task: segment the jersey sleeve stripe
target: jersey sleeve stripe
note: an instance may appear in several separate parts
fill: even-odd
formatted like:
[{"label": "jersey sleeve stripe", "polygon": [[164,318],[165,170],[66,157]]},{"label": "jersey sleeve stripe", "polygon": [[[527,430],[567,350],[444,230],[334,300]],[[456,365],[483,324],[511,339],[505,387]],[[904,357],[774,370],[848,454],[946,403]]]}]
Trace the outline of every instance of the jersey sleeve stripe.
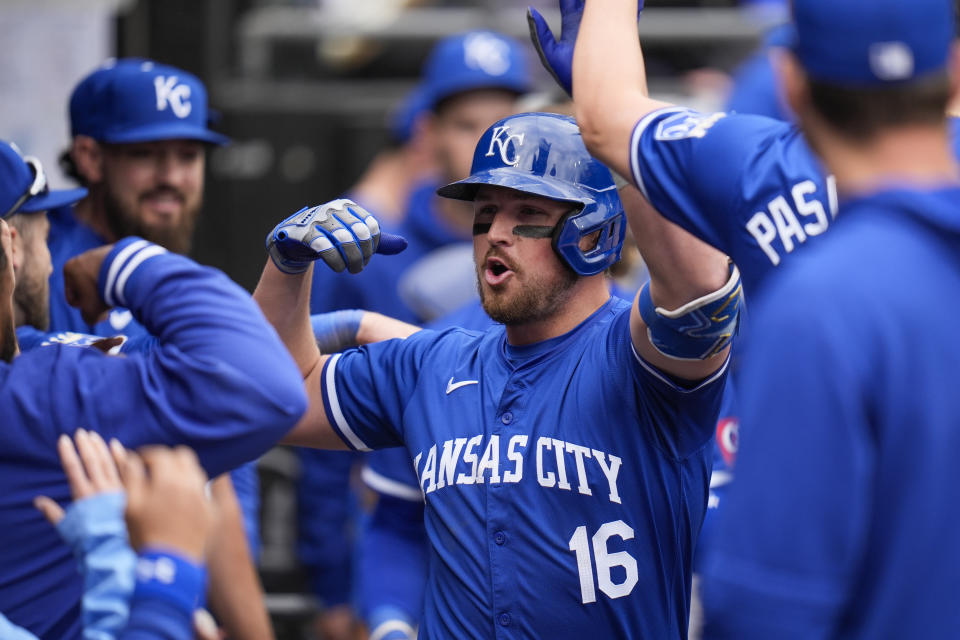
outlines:
[{"label": "jersey sleeve stripe", "polygon": [[110,306],[117,306],[117,302],[114,299],[112,293],[118,273],[130,256],[149,244],[146,240],[137,240],[124,248],[118,253],[110,265],[107,274],[106,282],[104,288],[104,301]]},{"label": "jersey sleeve stripe", "polygon": [[640,168],[639,145],[641,137],[646,129],[653,120],[663,114],[668,113],[680,112],[687,109],[680,107],[671,106],[659,109],[649,113],[638,121],[631,136],[630,149],[630,169],[636,184],[644,197],[648,202],[650,201],[645,184],[644,185]]},{"label": "jersey sleeve stripe", "polygon": [[332,418],[331,425],[343,441],[353,449],[366,452],[372,450],[356,434],[350,427],[341,409],[336,389],[335,368],[341,354],[336,354],[327,362],[323,373],[324,379],[323,387],[328,416]]},{"label": "jersey sleeve stripe", "polygon": [[362,469],[361,476],[362,480],[372,489],[382,494],[410,501],[419,502],[423,501],[423,495],[419,487],[413,487],[405,483],[394,480],[376,472],[367,465]]},{"label": "jersey sleeve stripe", "polygon": [[167,252],[166,249],[157,245],[150,245],[141,250],[129,260],[120,273],[116,281],[114,298],[119,305],[126,306],[126,300],[123,291],[128,280],[137,268],[145,261],[150,258]]},{"label": "jersey sleeve stripe", "polygon": [[681,387],[673,382],[656,368],[644,360],[636,350],[635,346],[631,342],[631,350],[635,358],[642,367],[670,388],[681,393],[692,393],[700,390],[722,377],[728,366],[730,359],[730,355],[728,354],[722,365],[710,376],[702,381],[696,387],[690,388]]}]

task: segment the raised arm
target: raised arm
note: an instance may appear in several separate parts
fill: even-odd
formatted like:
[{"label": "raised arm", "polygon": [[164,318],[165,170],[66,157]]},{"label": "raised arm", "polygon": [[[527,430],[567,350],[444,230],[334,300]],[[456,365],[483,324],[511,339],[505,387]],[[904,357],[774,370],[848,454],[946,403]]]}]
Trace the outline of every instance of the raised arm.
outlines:
[{"label": "raised arm", "polygon": [[631,313],[631,332],[634,345],[643,358],[663,371],[686,380],[698,380],[707,377],[725,363],[731,338],[737,327],[739,308],[742,293],[737,270],[731,267],[726,256],[664,218],[643,198],[635,187],[628,186],[619,190],[632,232],[649,271],[650,281],[639,292]]},{"label": "raised arm", "polygon": [[306,414],[283,441],[289,444],[341,450],[346,446],[331,426],[322,400],[323,366],[327,359],[318,348],[311,323],[309,308],[314,260],[321,259],[335,270],[357,272],[365,265],[374,251],[385,253],[401,250],[406,244],[392,238],[381,248],[379,226],[376,220],[356,204],[347,200],[337,200],[327,204],[299,211],[279,224],[268,236],[267,247],[270,255],[253,296],[295,360],[303,376],[309,404]]},{"label": "raised arm", "polygon": [[82,359],[82,366],[55,368],[48,383],[53,389],[74,388],[77,408],[58,417],[60,431],[72,431],[79,420],[108,437],[115,437],[128,446],[184,443],[194,448],[208,472],[219,473],[262,454],[289,430],[305,410],[306,400],[298,371],[249,294],[222,274],[139,238],[134,237],[78,255],[64,267],[68,298],[88,317],[95,317],[109,305],[123,305],[159,339],[156,348],[125,358],[107,357],[88,349],[34,351],[34,357]]},{"label": "raised arm", "polygon": [[582,0],[577,0],[583,13],[573,58],[572,73],[575,114],[588,150],[594,155],[622,176],[630,176],[629,153],[630,139],[636,123],[649,112],[671,105],[648,97],[644,62],[636,28],[636,17],[643,4],[632,0],[587,0],[585,8]]}]

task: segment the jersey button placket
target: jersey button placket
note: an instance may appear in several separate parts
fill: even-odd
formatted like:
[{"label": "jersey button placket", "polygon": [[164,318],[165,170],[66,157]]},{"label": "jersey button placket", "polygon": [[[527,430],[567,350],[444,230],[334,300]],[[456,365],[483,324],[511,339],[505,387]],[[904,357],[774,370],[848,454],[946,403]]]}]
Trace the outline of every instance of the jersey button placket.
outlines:
[{"label": "jersey button placket", "polygon": [[507,540],[506,534],[502,531],[497,531],[494,535],[494,541],[497,545],[501,546],[505,544]]},{"label": "jersey button placket", "polygon": [[497,620],[500,625],[506,627],[510,625],[512,621],[511,615],[507,612],[502,612],[497,616]]}]

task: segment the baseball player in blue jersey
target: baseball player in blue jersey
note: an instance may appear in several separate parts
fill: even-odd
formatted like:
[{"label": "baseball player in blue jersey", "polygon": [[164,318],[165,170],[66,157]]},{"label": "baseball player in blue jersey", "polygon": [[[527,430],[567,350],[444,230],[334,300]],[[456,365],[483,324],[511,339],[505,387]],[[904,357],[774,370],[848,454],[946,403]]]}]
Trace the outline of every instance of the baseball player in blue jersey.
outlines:
[{"label": "baseball player in blue jersey", "polygon": [[[0,610],[14,622],[44,637],[79,638],[79,583],[69,551],[31,505],[38,492],[62,503],[68,494],[53,445],[60,434],[83,426],[133,446],[149,443],[187,444],[195,448],[209,473],[216,475],[258,456],[284,434],[298,418],[305,406],[298,375],[277,338],[246,294],[219,272],[201,267],[146,240],[131,238],[80,255],[65,268],[69,294],[89,319],[97,317],[110,303],[128,307],[158,339],[158,347],[147,353],[112,359],[95,350],[54,345],[27,352],[0,366],[0,403],[4,407],[3,452],[0,471],[5,489],[0,504],[4,522],[15,523],[0,530]],[[77,194],[46,190],[37,164],[24,160],[11,146],[0,143],[0,209],[8,216],[34,216],[28,224],[43,226],[45,208],[74,200]],[[41,236],[37,270],[44,277],[50,271]]]},{"label": "baseball player in blue jersey", "polygon": [[955,506],[960,498],[955,452],[960,448],[960,402],[950,379],[960,355],[951,317],[960,307],[960,174],[943,113],[958,83],[953,3],[948,0],[923,0],[916,2],[794,0],[796,39],[781,63],[783,90],[809,141],[835,178],[840,201],[836,230],[773,277],[753,307],[752,335],[743,368],[743,435],[737,470],[706,573],[707,636],[715,638],[950,638],[960,636],[960,615],[955,604],[960,564],[953,533],[960,522]]},{"label": "baseball player in blue jersey", "polygon": [[[70,96],[69,115],[72,140],[62,159],[69,174],[90,191],[89,195],[70,207],[53,208],[50,213],[51,228],[48,242],[53,261],[53,272],[50,278],[50,328],[54,333],[69,332],[107,336],[122,334],[134,342],[149,341],[149,334],[127,309],[113,308],[106,318],[88,324],[64,299],[63,266],[67,260],[84,251],[135,234],[177,253],[187,253],[203,201],[206,146],[227,144],[228,138],[210,129],[206,88],[198,78],[184,70],[147,60],[131,58],[109,61],[80,80]],[[255,558],[259,543],[259,484],[254,462],[230,472],[244,512],[246,537]],[[137,345],[124,345],[123,350],[134,349]]]},{"label": "baseball player in blue jersey", "polygon": [[182,70],[148,60],[132,59],[111,60],[85,77],[72,91],[69,108],[72,143],[62,158],[69,174],[90,190],[90,195],[69,209],[56,209],[51,215],[50,247],[55,268],[51,281],[51,328],[55,331],[71,331],[101,335],[121,333],[131,336],[142,331],[124,310],[114,310],[108,320],[91,325],[63,301],[62,265],[71,257],[85,250],[132,235],[138,235],[176,252],[185,253],[189,250],[193,229],[203,201],[205,144],[225,144],[229,139],[209,128],[206,88],[198,78]]},{"label": "baseball player in blue jersey", "polygon": [[[625,19],[628,14],[632,17],[632,7],[595,0],[589,0],[584,11],[573,67],[575,95],[583,104],[582,125],[597,136],[585,136],[593,151],[633,177],[653,203],[663,214],[728,252],[741,267],[747,294],[762,302],[771,275],[795,260],[806,264],[828,252],[827,247],[806,259],[798,250],[824,241],[816,240],[833,224],[839,199],[834,178],[817,178],[825,174],[796,128],[761,118],[728,114],[698,114],[650,100],[635,79],[642,78],[643,68],[633,29],[627,27]],[[949,605],[940,607],[927,591],[893,595],[889,579],[862,576],[887,597],[902,598],[897,607],[873,606],[872,612],[903,612],[908,625],[884,624],[886,631],[880,632],[865,612],[869,607],[851,591],[815,577],[821,566],[827,574],[837,577],[844,573],[843,564],[801,553],[801,548],[815,553],[823,539],[816,536],[807,546],[785,545],[762,561],[740,555],[737,562],[718,562],[711,572],[715,579],[727,586],[736,581],[761,589],[757,581],[761,575],[769,594],[771,584],[781,585],[777,592],[787,599],[803,597],[810,603],[820,598],[833,613],[822,612],[821,622],[828,630],[819,629],[814,633],[806,622],[797,626],[800,636],[838,635],[861,637],[883,637],[884,632],[894,637],[916,634],[948,637],[956,634],[949,622],[940,630],[933,630],[954,609]],[[749,398],[756,398],[753,393],[765,393],[767,412],[745,410],[744,425],[753,416],[753,432],[760,434],[756,450],[761,451],[773,441],[791,449],[791,461],[808,465],[823,454],[816,445],[801,445],[792,438],[798,433],[805,433],[812,417],[810,412],[824,409],[821,401],[832,396],[828,394],[811,401],[818,386],[803,384],[803,390],[787,398],[789,384],[780,385],[776,394],[764,382],[773,378],[750,378],[748,374],[738,385]],[[916,61],[911,46],[875,46],[851,36],[861,33],[858,26],[865,16],[888,15],[877,11],[874,3],[843,3],[842,19],[834,23],[834,10],[823,5],[818,9],[824,31],[808,31],[808,50],[826,52],[852,42],[864,52],[874,51],[881,74],[903,78],[904,69],[909,67],[912,76]],[[731,624],[730,637],[751,637],[750,626],[759,637],[790,637],[790,631],[779,626],[773,631],[766,623],[794,625],[798,619],[772,599],[760,606],[733,598],[729,600],[717,599],[711,609],[747,615],[762,609],[771,616],[762,624],[754,617],[746,624]],[[758,491],[757,483],[762,481],[768,505],[777,504],[776,514],[783,526],[775,531],[803,529],[792,525],[803,521],[803,514],[814,515],[807,507],[817,500],[791,500],[796,488],[770,481],[773,476],[768,475],[759,481],[756,476],[748,484]],[[840,300],[838,291],[851,284],[845,278],[839,288],[828,286],[839,273],[861,274],[860,270],[826,260],[820,274],[822,279],[817,285],[777,288],[776,294],[808,309],[824,308],[816,303],[828,289]],[[891,126],[908,122],[912,116],[894,115],[914,113],[915,103],[936,104],[941,111],[937,114],[928,113],[929,122],[941,133],[948,129],[941,116],[947,104],[946,97],[928,93],[912,94],[908,91],[896,108],[889,110],[887,124]],[[838,533],[834,527],[852,522],[850,493],[837,492],[817,507],[837,506],[835,515],[831,518],[821,513],[810,519],[832,534]],[[851,442],[856,442],[857,424],[842,408],[862,397],[854,381],[852,393],[833,407],[831,415],[818,416],[818,426],[835,429],[838,416],[844,423],[844,433],[851,429]],[[823,466],[831,471],[822,475],[831,492],[845,484],[845,480],[832,472],[847,473],[856,466],[856,455],[850,449],[847,456],[839,456]],[[946,12],[928,24],[933,46],[946,48],[941,41],[952,38],[952,31],[944,36],[941,29],[952,30],[952,18],[942,5],[938,10]],[[782,363],[794,360],[780,350],[772,348],[765,352],[772,358],[779,357],[780,376],[788,372],[792,380],[813,380],[817,378],[800,364],[793,372]],[[773,529],[761,526],[748,534],[746,521],[731,514],[729,520],[742,523],[734,529],[741,535],[739,549],[772,534]],[[778,465],[775,477],[807,480],[811,475],[807,466],[802,474],[788,465],[780,465],[781,457],[763,455],[769,465]],[[837,69],[839,83],[875,88],[881,78],[876,75],[851,79]],[[863,283],[884,280],[884,290],[895,290],[902,277],[874,271]],[[778,334],[781,346],[820,352],[795,339],[792,332]],[[604,51],[617,51],[618,69],[624,73],[618,80],[603,61]],[[855,114],[839,129],[854,132],[862,126],[863,110],[850,110]],[[824,341],[837,334],[838,326],[826,327],[823,322],[811,322],[807,329],[821,331]],[[896,255],[898,267],[903,259],[893,248],[898,245],[884,240],[875,244],[888,256]],[[894,580],[906,584],[937,584],[937,579],[918,578],[915,583],[904,572]],[[891,365],[896,358],[891,353],[886,366],[898,366],[907,378],[912,375],[918,364]],[[838,599],[846,598],[842,615],[848,627],[835,627]],[[864,101],[883,105],[893,92],[879,91]],[[932,202],[920,218],[937,218],[943,206]],[[922,15],[931,5],[922,2],[922,7],[900,5],[904,12]],[[865,565],[894,569],[896,563],[875,559],[866,561]],[[940,301],[942,292],[935,295],[911,280],[908,286],[912,292],[925,292]],[[786,572],[778,576],[764,572],[763,563],[775,564]],[[801,585],[789,577],[789,566],[810,580]],[[936,152],[929,156],[944,166],[953,164],[943,160],[939,137]],[[907,15],[892,19],[889,25],[912,25]],[[803,419],[805,425],[787,435],[784,425],[796,425],[796,419]],[[921,625],[916,624],[916,611],[931,613]],[[917,597],[924,598],[930,612],[915,606]],[[758,340],[767,346],[770,335],[765,328]],[[932,540],[924,540],[916,548],[936,548]],[[917,202],[930,200],[929,194],[910,196]],[[905,182],[898,167],[891,175],[899,182]],[[840,371],[820,363],[816,371]],[[876,409],[870,415],[888,416],[886,409]],[[818,482],[811,482],[809,489],[814,492],[823,486]],[[861,296],[844,296],[846,301],[861,302]],[[861,337],[868,335],[865,326],[854,330]],[[844,548],[839,538],[833,538],[835,549]],[[784,313],[796,311],[792,306],[783,304]],[[791,414],[791,419],[781,420],[800,406],[805,409]],[[849,354],[849,348],[837,350],[835,355]],[[885,43],[899,43],[902,37],[896,36]],[[860,53],[858,59],[864,64],[868,53]],[[827,93],[823,100],[836,99],[836,94]],[[602,106],[595,100],[599,96],[606,98]],[[835,240],[830,246],[839,247],[843,240]],[[917,414],[927,414],[932,410],[929,406]],[[919,283],[930,282],[927,276],[921,276]],[[879,385],[875,384],[870,388],[879,395]],[[892,542],[886,539],[877,546],[887,546]],[[843,374],[838,380],[857,378]],[[850,315],[861,318],[862,309]],[[841,98],[837,108],[847,108]],[[932,563],[944,567],[942,558]],[[869,527],[884,526],[875,520]],[[957,153],[947,145],[950,156]],[[852,230],[863,223],[851,223]],[[892,394],[891,405],[899,401]],[[872,263],[867,259],[857,267]],[[864,400],[862,406],[869,406],[871,402]],[[846,570],[846,578],[855,574]],[[873,28],[877,23],[865,22]],[[766,431],[776,421],[777,426]]]},{"label": "baseball player in blue jersey", "polygon": [[624,234],[624,213],[609,171],[586,153],[573,119],[548,114],[523,114],[496,122],[478,141],[470,178],[442,187],[440,195],[473,201],[476,275],[486,313],[502,324],[482,334],[463,330],[425,331],[325,358],[317,350],[306,311],[313,256],[342,263],[342,256],[328,249],[313,225],[355,227],[363,212],[342,200],[303,211],[278,225],[267,241],[271,254],[255,296],[299,363],[313,401],[306,417],[288,438],[292,444],[360,450],[405,445],[426,499],[426,527],[432,548],[420,637],[684,637],[686,624],[692,549],[705,510],[711,439],[722,389],[729,340],[735,328],[740,294],[739,278],[724,256],[655,215],[630,208],[630,219],[652,275],[633,305],[610,298],[603,270],[616,260]]},{"label": "baseball player in blue jersey", "polygon": [[[343,309],[363,309],[382,313],[407,322],[422,323],[436,316],[439,308],[453,308],[476,296],[472,286],[474,279],[470,249],[472,210],[468,204],[436,196],[438,186],[467,176],[476,141],[490,124],[514,112],[516,98],[533,86],[527,57],[520,43],[501,34],[484,30],[475,30],[441,39],[433,48],[424,65],[422,83],[414,96],[414,109],[424,112],[419,126],[425,130],[430,164],[437,168],[436,175],[407,186],[410,191],[398,216],[382,215],[381,203],[361,188],[345,195],[375,214],[385,229],[399,233],[409,241],[406,251],[390,260],[373,261],[360,273],[345,278],[320,265],[315,269],[311,307],[313,314]],[[325,635],[333,635],[330,627],[337,618],[344,619],[353,581],[342,576],[352,574],[350,538],[344,534],[353,497],[348,490],[350,470],[359,457],[345,452],[300,450],[299,457],[303,471],[298,488],[299,557],[308,570],[315,595],[324,603]],[[420,275],[425,268],[430,274],[425,278]]]}]

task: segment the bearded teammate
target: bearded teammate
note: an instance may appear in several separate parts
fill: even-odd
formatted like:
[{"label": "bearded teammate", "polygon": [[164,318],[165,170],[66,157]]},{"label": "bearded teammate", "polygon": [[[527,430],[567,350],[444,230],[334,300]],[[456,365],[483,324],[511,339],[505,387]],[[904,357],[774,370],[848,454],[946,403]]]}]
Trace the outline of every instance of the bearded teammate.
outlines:
[{"label": "bearded teammate", "polygon": [[[271,256],[255,295],[300,364],[314,404],[289,441],[293,444],[364,449],[406,445],[426,499],[431,555],[421,637],[557,637],[571,635],[682,637],[685,632],[692,547],[705,509],[710,441],[720,397],[729,338],[736,324],[739,284],[725,257],[676,228],[642,212],[631,212],[652,275],[634,306],[610,298],[602,271],[615,260],[623,237],[623,215],[609,171],[587,155],[572,119],[548,114],[524,114],[500,121],[486,131],[477,146],[471,177],[440,189],[441,195],[474,201],[474,256],[486,311],[505,325],[481,334],[457,330],[418,333],[327,358],[318,354],[307,317],[311,264],[291,235],[312,220],[302,214],[280,224],[269,238]],[[313,209],[317,220],[339,215],[351,226],[350,206],[337,202]],[[714,320],[704,333],[683,333],[689,314]]]}]

